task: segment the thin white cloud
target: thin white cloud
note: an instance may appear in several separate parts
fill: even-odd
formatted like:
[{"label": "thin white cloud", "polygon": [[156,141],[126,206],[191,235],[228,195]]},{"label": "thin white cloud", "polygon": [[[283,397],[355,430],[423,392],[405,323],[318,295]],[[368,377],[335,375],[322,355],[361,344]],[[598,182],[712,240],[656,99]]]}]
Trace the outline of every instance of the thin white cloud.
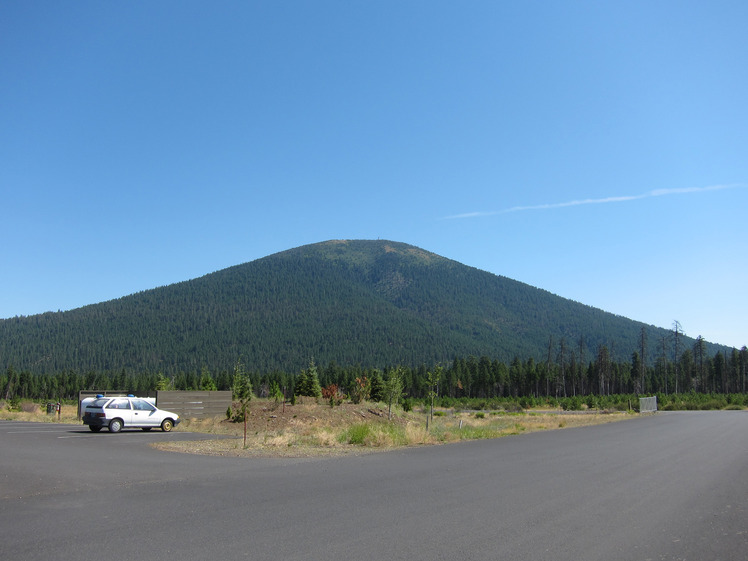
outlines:
[{"label": "thin white cloud", "polygon": [[671,189],[657,189],[640,195],[616,196],[594,199],[586,199],[563,202],[524,206],[517,206],[495,211],[482,211],[465,213],[444,217],[447,219],[464,219],[498,215],[525,211],[544,210],[578,206],[617,203],[656,197],[692,193],[721,190],[746,186],[743,184],[729,184],[727,185],[716,185],[704,187],[677,188]]}]

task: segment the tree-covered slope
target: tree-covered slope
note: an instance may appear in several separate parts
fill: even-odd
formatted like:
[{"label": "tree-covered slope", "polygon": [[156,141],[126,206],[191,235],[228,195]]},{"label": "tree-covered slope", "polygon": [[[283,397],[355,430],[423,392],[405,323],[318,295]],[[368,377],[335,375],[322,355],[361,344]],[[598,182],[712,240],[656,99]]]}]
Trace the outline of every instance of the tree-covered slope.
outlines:
[{"label": "tree-covered slope", "polygon": [[[397,241],[328,241],[296,248],[188,281],[65,312],[0,320],[0,364],[39,373],[66,370],[131,370],[172,372],[230,368],[240,356],[250,369],[298,371],[313,357],[318,363],[359,364],[366,366],[430,364],[468,355],[487,356],[509,362],[514,356],[545,359],[551,339],[555,354],[562,338],[569,349],[579,349],[581,340],[589,360],[599,344],[606,344],[617,357],[628,359],[638,347],[643,324],[576,303],[519,282],[473,268]],[[646,326],[651,353],[666,331]]]}]

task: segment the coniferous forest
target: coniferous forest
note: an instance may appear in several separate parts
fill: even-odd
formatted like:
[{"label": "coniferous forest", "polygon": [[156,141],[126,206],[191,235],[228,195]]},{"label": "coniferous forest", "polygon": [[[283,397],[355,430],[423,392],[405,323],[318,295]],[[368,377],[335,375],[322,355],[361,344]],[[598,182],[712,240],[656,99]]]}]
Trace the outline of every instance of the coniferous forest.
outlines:
[{"label": "coniferous forest", "polygon": [[438,372],[438,393],[443,399],[552,398],[570,399],[593,395],[660,393],[666,395],[690,392],[734,394],[746,392],[747,348],[732,349],[685,335],[676,321],[672,330],[650,326],[553,295],[538,288],[472,268],[404,243],[378,241],[333,241],[301,247],[184,282],[69,311],[0,320],[0,398],[34,399],[73,398],[80,389],[126,389],[137,392],[165,389],[230,388],[234,366],[239,361],[246,365],[258,396],[276,387],[292,393],[297,377],[314,363],[322,386],[334,385],[349,393],[365,379],[374,391],[395,367],[403,376],[405,394],[416,399],[427,394],[427,373]]}]

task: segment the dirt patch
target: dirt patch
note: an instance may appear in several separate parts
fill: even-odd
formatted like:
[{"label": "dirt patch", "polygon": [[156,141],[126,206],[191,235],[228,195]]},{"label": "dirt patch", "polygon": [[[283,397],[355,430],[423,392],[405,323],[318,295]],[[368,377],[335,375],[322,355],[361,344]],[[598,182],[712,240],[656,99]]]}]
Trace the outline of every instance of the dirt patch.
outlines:
[{"label": "dirt patch", "polygon": [[221,436],[213,440],[187,441],[157,443],[152,445],[160,450],[207,455],[260,457],[306,457],[360,455],[388,449],[386,445],[370,447],[349,444],[339,439],[346,429],[358,425],[405,427],[410,421],[400,413],[389,419],[387,409],[372,403],[357,404],[345,403],[334,407],[308,398],[300,400],[295,405],[283,404],[265,400],[251,402],[247,417],[246,430],[246,447],[244,423],[225,419],[185,419],[177,430],[214,434]]},{"label": "dirt patch", "polygon": [[327,457],[358,456],[389,450],[393,448],[368,448],[348,445],[330,446],[297,445],[285,446],[264,445],[256,446],[250,440],[246,449],[243,444],[243,438],[233,438],[198,441],[189,441],[154,443],[153,447],[163,451],[202,455],[230,457],[265,458],[318,458]]},{"label": "dirt patch", "polygon": [[[339,428],[358,423],[382,422],[401,423],[408,422],[400,415],[394,415],[389,422],[387,410],[376,404],[360,404],[344,403],[338,406],[331,407],[323,402],[318,403],[310,399],[304,401],[300,400],[294,405],[277,403],[264,400],[260,402],[255,401],[250,404],[247,417],[247,433],[270,432],[277,432],[289,430],[298,430],[306,427],[325,428]],[[200,421],[193,419],[185,419],[182,428],[192,430],[202,431],[212,425],[216,432],[239,435],[244,432],[244,423],[225,419],[221,420]]]}]

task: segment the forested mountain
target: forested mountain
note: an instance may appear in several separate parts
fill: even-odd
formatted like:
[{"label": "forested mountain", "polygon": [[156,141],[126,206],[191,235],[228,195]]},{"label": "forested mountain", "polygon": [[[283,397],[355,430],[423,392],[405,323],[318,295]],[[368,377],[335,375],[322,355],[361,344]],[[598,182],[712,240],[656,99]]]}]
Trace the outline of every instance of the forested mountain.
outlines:
[{"label": "forested mountain", "polygon": [[[643,328],[648,342],[648,363],[653,361],[665,340],[672,350],[672,333],[580,304],[513,280],[473,268],[398,241],[328,241],[292,249],[191,280],[68,311],[0,320],[0,365],[34,373],[53,373],[65,370],[111,372],[122,370],[171,374],[188,371],[231,369],[239,357],[254,372],[298,372],[313,358],[319,364],[360,365],[370,367],[447,363],[458,357],[485,356],[509,363],[514,358],[544,360],[551,352],[555,360],[561,346],[590,361],[600,346],[605,345],[615,360],[627,360],[639,349]],[[681,336],[683,348],[690,348],[694,341]],[[710,353],[721,347],[708,345]]]}]

